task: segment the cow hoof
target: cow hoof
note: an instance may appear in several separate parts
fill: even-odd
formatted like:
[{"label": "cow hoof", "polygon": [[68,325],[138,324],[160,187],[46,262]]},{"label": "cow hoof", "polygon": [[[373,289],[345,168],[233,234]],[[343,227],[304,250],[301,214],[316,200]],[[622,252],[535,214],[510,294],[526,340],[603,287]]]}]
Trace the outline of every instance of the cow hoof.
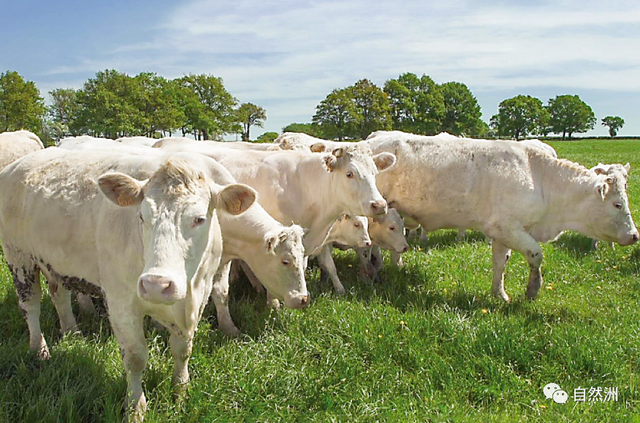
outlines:
[{"label": "cow hoof", "polygon": [[532,290],[527,290],[525,295],[528,300],[535,300],[537,296],[538,292],[538,290],[535,290],[535,292]]},{"label": "cow hoof", "polygon": [[232,326],[228,327],[221,327],[219,328],[223,333],[226,336],[232,338],[236,338],[240,336],[241,334],[240,330],[236,327],[235,326]]},{"label": "cow hoof", "polygon": [[39,350],[36,354],[36,356],[39,360],[43,361],[45,360],[49,360],[51,357],[50,353],[47,346],[45,346]]},{"label": "cow hoof", "polygon": [[507,293],[503,291],[501,292],[493,292],[493,295],[496,297],[501,299],[507,303],[510,303],[510,297],[506,294]]},{"label": "cow hoof", "polygon": [[342,286],[338,286],[340,287],[334,287],[334,294],[337,296],[341,296],[345,295],[346,292],[344,287]]},{"label": "cow hoof", "polygon": [[281,308],[281,304],[279,300],[276,298],[275,298],[268,301],[267,302],[267,307],[275,310],[279,310]]}]

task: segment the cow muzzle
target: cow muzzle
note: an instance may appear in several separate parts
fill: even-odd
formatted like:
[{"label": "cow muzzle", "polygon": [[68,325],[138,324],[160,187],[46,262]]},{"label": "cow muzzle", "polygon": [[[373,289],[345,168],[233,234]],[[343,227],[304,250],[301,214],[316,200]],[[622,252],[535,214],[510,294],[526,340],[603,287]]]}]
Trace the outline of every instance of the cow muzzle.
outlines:
[{"label": "cow muzzle", "polygon": [[628,233],[623,236],[618,238],[618,242],[620,245],[627,246],[632,245],[637,242],[639,238],[639,234],[637,229],[633,231]]},{"label": "cow muzzle", "polygon": [[172,304],[175,302],[184,298],[186,294],[185,292],[180,292],[179,286],[176,280],[177,278],[163,276],[161,275],[148,273],[140,276],[138,283],[138,296],[143,300],[159,304]]},{"label": "cow muzzle", "polygon": [[387,211],[387,204],[385,200],[376,200],[378,201],[373,201],[370,203],[370,207],[372,215],[376,215],[385,214]]},{"label": "cow muzzle", "polygon": [[310,302],[310,297],[309,293],[300,294],[290,295],[286,296],[284,302],[286,307],[295,309],[299,309],[304,308],[308,306]]}]

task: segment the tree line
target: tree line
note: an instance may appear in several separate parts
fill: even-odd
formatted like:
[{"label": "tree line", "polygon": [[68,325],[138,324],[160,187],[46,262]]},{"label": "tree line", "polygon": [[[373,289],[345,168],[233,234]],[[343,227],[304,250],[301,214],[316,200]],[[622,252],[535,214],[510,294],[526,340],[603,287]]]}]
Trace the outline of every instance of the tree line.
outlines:
[{"label": "tree line", "polygon": [[[44,141],[85,134],[109,138],[140,135],[157,138],[169,135],[190,135],[197,139],[219,139],[230,134],[240,134],[243,140],[250,140],[250,129],[254,126],[262,127],[266,118],[266,109],[251,103],[241,103],[225,89],[221,78],[205,74],[191,74],[175,79],[167,79],[154,73],[142,73],[132,76],[113,70],[105,70],[88,79],[80,89],[61,88],[50,91],[51,104],[47,107],[34,82],[24,80],[15,70],[0,74],[0,132],[27,128],[40,135]],[[310,123],[294,123],[283,128],[283,132],[303,132],[316,137],[341,140],[362,139],[377,130],[396,130],[425,135],[434,135],[441,132],[480,138],[505,137],[519,139],[529,136],[546,136],[550,133],[562,134],[562,138],[593,129],[597,119],[592,109],[576,95],[561,95],[549,100],[546,106],[536,97],[521,95],[502,101],[488,125],[481,119],[482,113],[476,98],[465,84],[459,82],[435,83],[429,76],[404,73],[397,78],[387,80],[381,88],[367,79],[360,80],[351,86],[334,89],[316,107]],[[600,121],[607,127],[612,138],[625,123],[619,116],[607,116]],[[258,141],[271,141],[279,134],[268,132],[258,137]]]},{"label": "tree line", "polygon": [[132,76],[113,70],[96,72],[95,77],[88,79],[80,89],[62,88],[50,91],[51,104],[47,107],[34,83],[24,80],[16,71],[8,71],[0,75],[0,131],[29,129],[48,140],[85,134],[99,137],[114,138],[125,136],[137,136],[160,137],[178,134],[184,136],[191,135],[197,139],[221,139],[224,135],[238,134],[248,141],[251,126],[263,126],[266,116],[266,109],[251,103],[241,103],[225,89],[221,78],[206,74],[196,75],[192,74],[170,80],[153,73],[142,73]]}]

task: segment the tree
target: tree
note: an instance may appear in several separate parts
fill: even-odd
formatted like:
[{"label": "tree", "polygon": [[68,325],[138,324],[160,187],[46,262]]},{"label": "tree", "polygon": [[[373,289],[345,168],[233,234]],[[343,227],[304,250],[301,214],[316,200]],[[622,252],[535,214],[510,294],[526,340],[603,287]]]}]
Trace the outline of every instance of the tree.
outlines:
[{"label": "tree", "polygon": [[266,109],[251,103],[242,103],[237,111],[237,116],[242,126],[242,137],[243,141],[250,141],[250,130],[251,126],[256,126],[263,127],[266,116]]},{"label": "tree", "polygon": [[434,135],[439,132],[442,119],[445,113],[444,100],[441,90],[429,76],[423,75],[420,79],[414,73],[406,73],[401,75],[396,79],[391,79],[385,82],[384,91],[388,97],[390,105],[390,112],[393,123],[393,128],[407,132],[426,135]]},{"label": "tree", "polygon": [[491,124],[497,131],[499,135],[512,137],[518,140],[530,134],[539,132],[539,129],[545,127],[548,121],[548,113],[541,100],[527,95],[518,95],[518,96],[508,99],[502,101],[499,106],[498,113],[491,118]]},{"label": "tree", "polygon": [[609,127],[609,133],[612,138],[616,136],[619,129],[623,127],[625,122],[623,118],[616,116],[607,116],[601,120],[602,125]]},{"label": "tree", "polygon": [[193,132],[197,139],[221,139],[225,134],[238,133],[240,129],[233,107],[237,104],[237,100],[225,89],[221,78],[210,75],[195,75],[191,74],[177,80],[179,87],[177,94],[179,104],[186,117],[185,125],[181,127],[183,134]]},{"label": "tree", "polygon": [[440,85],[440,90],[443,96],[444,112],[441,123],[440,130],[455,135],[484,136],[488,129],[486,124],[481,119],[481,108],[476,99],[465,84],[457,82],[448,82]]},{"label": "tree", "polygon": [[266,132],[257,137],[257,142],[262,143],[271,143],[280,135],[276,132]]},{"label": "tree", "polygon": [[292,123],[281,129],[283,133],[287,132],[291,132],[304,133],[311,136],[319,138],[325,138],[321,127],[314,123]]},{"label": "tree", "polygon": [[154,73],[141,73],[134,77],[134,89],[133,100],[139,112],[139,118],[136,124],[136,132],[143,134],[149,137],[153,137],[157,135],[163,136],[182,126],[186,120],[184,112],[179,108],[177,99],[176,88],[176,84]]},{"label": "tree", "polygon": [[49,107],[49,114],[51,121],[49,125],[51,132],[51,136],[58,139],[72,135],[76,136],[81,134],[74,129],[76,128],[75,121],[78,117],[80,111],[80,107],[77,100],[77,93],[75,89],[69,88],[67,89],[55,89],[49,92],[51,103]]},{"label": "tree", "polygon": [[30,81],[25,81],[23,77],[14,71],[7,71],[4,73],[0,74],[0,132],[11,131],[25,129],[38,133],[42,132],[41,131],[46,111],[44,100],[41,96],[34,82]]},{"label": "tree", "polygon": [[570,140],[573,133],[582,133],[594,128],[596,122],[596,118],[593,110],[576,95],[561,95],[549,100],[548,110],[550,114],[550,127],[552,132],[557,133],[562,133],[563,140],[567,134]]},{"label": "tree", "polygon": [[355,125],[357,112],[352,93],[350,89],[334,89],[316,108],[316,112],[312,119],[313,124],[319,126],[323,134],[330,138],[337,139],[341,141],[353,134]]},{"label": "tree", "polygon": [[362,79],[349,88],[355,107],[355,126],[353,136],[362,139],[366,138],[369,134],[377,130],[382,130],[391,129],[392,125],[390,114],[390,103],[385,92],[367,79]]}]

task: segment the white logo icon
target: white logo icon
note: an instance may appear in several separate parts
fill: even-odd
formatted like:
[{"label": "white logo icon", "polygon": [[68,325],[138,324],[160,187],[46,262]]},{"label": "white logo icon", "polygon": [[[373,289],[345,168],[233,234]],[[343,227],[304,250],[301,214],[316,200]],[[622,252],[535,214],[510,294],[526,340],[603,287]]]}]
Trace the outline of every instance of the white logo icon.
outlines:
[{"label": "white logo icon", "polygon": [[544,394],[547,399],[552,399],[553,397],[554,392],[561,390],[560,386],[558,384],[552,383],[548,383],[543,389]]},{"label": "white logo icon", "polygon": [[559,404],[563,404],[567,402],[568,400],[568,393],[562,390],[557,390],[553,393],[552,397],[555,402]]}]

